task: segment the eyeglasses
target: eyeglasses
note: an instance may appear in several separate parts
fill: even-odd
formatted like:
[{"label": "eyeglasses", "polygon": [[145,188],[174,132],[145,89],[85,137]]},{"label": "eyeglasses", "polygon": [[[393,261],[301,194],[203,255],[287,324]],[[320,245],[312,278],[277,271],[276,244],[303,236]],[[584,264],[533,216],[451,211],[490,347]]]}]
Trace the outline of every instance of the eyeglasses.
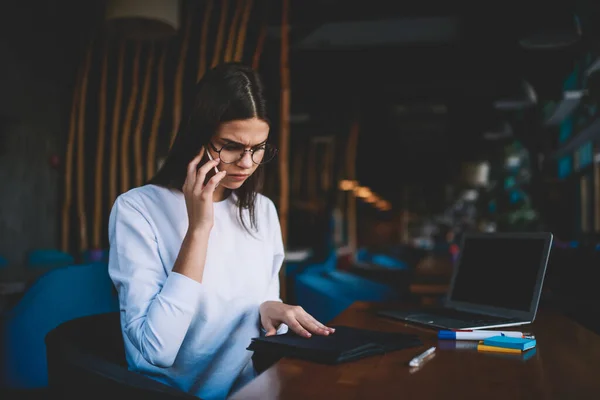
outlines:
[{"label": "eyeglasses", "polygon": [[221,147],[221,149],[217,149],[211,141],[209,143],[213,150],[219,154],[220,161],[226,164],[234,163],[242,159],[246,152],[250,152],[252,161],[256,164],[265,164],[272,160],[276,155],[278,151],[275,147],[267,143],[256,146],[250,149],[246,149],[243,145],[235,143],[229,143]]}]

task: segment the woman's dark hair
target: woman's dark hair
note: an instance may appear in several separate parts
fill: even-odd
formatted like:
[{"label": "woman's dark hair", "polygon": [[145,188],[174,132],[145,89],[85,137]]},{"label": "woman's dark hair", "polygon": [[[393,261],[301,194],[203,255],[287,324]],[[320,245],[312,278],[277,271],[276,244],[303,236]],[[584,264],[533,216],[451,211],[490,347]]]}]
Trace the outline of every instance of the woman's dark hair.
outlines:
[{"label": "woman's dark hair", "polygon": [[[148,183],[174,189],[181,190],[186,178],[188,165],[213,136],[221,123],[237,120],[257,118],[268,123],[263,85],[258,74],[249,67],[239,63],[223,63],[208,71],[195,86],[189,109],[184,116],[170,151],[162,167]],[[255,210],[256,195],[262,187],[264,166],[260,165],[241,187],[235,190],[240,220],[245,229],[250,230],[243,217],[243,210],[248,208],[250,219],[250,227],[257,229]]]}]

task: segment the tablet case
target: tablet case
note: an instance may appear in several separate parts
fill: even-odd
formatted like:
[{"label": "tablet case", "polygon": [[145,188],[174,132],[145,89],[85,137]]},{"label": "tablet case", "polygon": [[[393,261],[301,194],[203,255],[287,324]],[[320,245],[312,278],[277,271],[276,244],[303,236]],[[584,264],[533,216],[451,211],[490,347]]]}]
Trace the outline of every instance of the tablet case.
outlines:
[{"label": "tablet case", "polygon": [[365,357],[382,354],[396,350],[423,345],[421,340],[415,335],[393,332],[381,332],[343,326],[333,326],[336,332],[327,336],[314,335],[310,338],[304,338],[289,330],[286,334],[254,338],[247,349],[256,352],[264,352],[274,356],[297,358],[325,364],[337,364],[357,360]]}]

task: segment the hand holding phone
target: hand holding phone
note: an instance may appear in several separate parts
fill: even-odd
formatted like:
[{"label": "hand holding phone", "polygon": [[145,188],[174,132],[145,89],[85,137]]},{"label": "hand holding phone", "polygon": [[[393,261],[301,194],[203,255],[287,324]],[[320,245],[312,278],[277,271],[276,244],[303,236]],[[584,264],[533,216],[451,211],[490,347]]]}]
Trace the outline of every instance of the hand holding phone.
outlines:
[{"label": "hand holding phone", "polygon": [[184,194],[189,221],[189,231],[194,230],[199,230],[204,231],[212,229],[214,222],[213,197],[215,189],[226,175],[226,171],[222,171],[215,174],[211,177],[208,175],[215,170],[219,171],[215,168],[216,162],[214,161],[202,162],[207,149],[202,149],[200,153],[188,164],[186,179],[182,188]]},{"label": "hand holding phone", "polygon": [[[208,148],[205,145],[205,151],[209,159],[212,161],[214,160]],[[215,165],[214,169],[215,173],[218,173],[219,171],[217,167]]]}]

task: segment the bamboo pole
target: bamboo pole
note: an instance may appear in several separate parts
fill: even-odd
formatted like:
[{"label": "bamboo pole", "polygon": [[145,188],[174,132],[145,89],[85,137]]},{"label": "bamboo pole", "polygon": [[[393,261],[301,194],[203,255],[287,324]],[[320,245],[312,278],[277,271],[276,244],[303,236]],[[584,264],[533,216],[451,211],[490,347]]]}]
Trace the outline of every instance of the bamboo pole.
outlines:
[{"label": "bamboo pole", "polygon": [[141,98],[141,102],[138,114],[138,118],[134,134],[134,157],[136,169],[135,170],[135,185],[139,187],[143,184],[144,176],[142,154],[142,135],[148,103],[148,99],[150,92],[150,85],[152,74],[152,67],[154,63],[155,53],[155,46],[153,42],[150,48],[150,52],[146,64],[146,68]]},{"label": "bamboo pole", "polygon": [[301,193],[302,179],[304,175],[302,166],[303,162],[304,151],[301,151],[300,144],[296,142],[295,146],[295,150],[292,155],[293,161],[292,174],[293,174],[291,182],[291,194],[294,199],[298,199]]},{"label": "bamboo pole", "polygon": [[225,25],[227,20],[228,6],[229,0],[221,0],[221,13],[219,22],[217,35],[213,52],[213,57],[211,65],[211,68],[213,68],[220,62],[221,50],[223,44]]},{"label": "bamboo pole", "polygon": [[197,77],[196,81],[200,80],[206,71],[207,57],[207,46],[210,18],[212,13],[214,2],[213,0],[208,0],[205,8],[201,34],[199,54],[199,58],[198,67]]},{"label": "bamboo pole", "polygon": [[[289,60],[289,24],[288,26],[290,4],[289,0],[283,0],[282,11],[281,34],[281,58],[280,62],[281,74],[281,84],[280,135],[279,139],[280,155],[279,161],[280,173],[280,194],[279,199],[280,204],[279,215],[284,247],[287,243],[289,200],[289,164],[288,166],[289,152],[290,120],[290,83]],[[281,298],[285,300],[286,292],[285,269],[282,267],[280,275]]]},{"label": "bamboo pole", "polygon": [[[347,178],[354,181],[356,177],[356,158],[359,130],[359,124],[358,120],[354,120],[351,126],[347,149],[346,153],[347,161],[346,169],[347,173]],[[356,198],[351,191],[347,193],[348,199],[347,205],[348,233],[348,245],[351,251],[356,251],[357,245],[357,221]]]},{"label": "bamboo pole", "polygon": [[310,138],[309,141],[308,162],[307,175],[307,182],[308,202],[314,205],[317,203],[317,163],[316,156],[318,143],[314,139]]},{"label": "bamboo pole", "polygon": [[263,14],[262,17],[261,26],[258,37],[257,42],[256,48],[253,57],[252,68],[256,70],[259,68],[260,60],[264,46],[264,43],[266,39],[268,20],[268,4],[264,4]]},{"label": "bamboo pole", "polygon": [[171,145],[172,145],[180,125],[182,114],[183,91],[182,93],[186,56],[189,44],[190,33],[191,31],[192,18],[191,14],[187,17],[187,21],[183,38],[180,49],[180,52],[177,69],[175,77],[174,97],[173,106],[173,124],[171,134]]},{"label": "bamboo pole", "polygon": [[92,243],[93,249],[99,249],[101,245],[102,211],[102,198],[103,200],[102,184],[106,129],[106,122],[107,114],[106,110],[107,90],[108,61],[109,51],[109,45],[107,39],[104,45],[104,52],[102,61],[100,82],[99,101],[99,110],[98,133],[96,151],[95,186],[94,217]]},{"label": "bamboo pole", "polygon": [[117,183],[118,147],[119,129],[123,92],[124,58],[125,60],[125,42],[120,43],[118,55],[118,64],[116,88],[115,97],[112,116],[113,115],[111,131],[110,151],[109,188],[109,198],[112,203],[117,198]]},{"label": "bamboo pole", "polygon": [[125,117],[122,130],[121,143],[121,192],[124,193],[130,189],[129,177],[129,152],[131,129],[134,111],[138,95],[139,69],[141,50],[141,42],[136,42],[132,70],[132,88],[129,99]]},{"label": "bamboo pole", "polygon": [[84,63],[79,68],[74,89],[69,122],[69,128],[67,140],[67,145],[65,159],[65,181],[64,185],[65,191],[62,210],[61,247],[64,252],[69,252],[69,246],[70,218],[70,213],[72,197],[72,193],[73,151],[77,126],[77,122],[78,108],[81,90]]},{"label": "bamboo pole", "polygon": [[77,158],[77,208],[79,224],[80,243],[80,253],[88,248],[87,218],[85,207],[85,166],[84,162],[85,156],[85,111],[87,91],[93,50],[93,42],[88,47],[82,81],[80,104],[78,111],[78,117]]},{"label": "bamboo pole", "polygon": [[333,166],[335,155],[335,138],[332,136],[328,136],[325,142],[326,146],[324,158],[324,166],[322,176],[322,189],[326,194],[331,190],[332,186],[334,165]]},{"label": "bamboo pole", "polygon": [[150,179],[155,174],[156,152],[156,148],[161,119],[164,106],[164,80],[166,56],[168,51],[168,47],[165,43],[159,61],[157,75],[157,89],[155,109],[153,115],[153,117],[148,145],[147,164],[146,168],[147,170],[147,179]]},{"label": "bamboo pole", "polygon": [[244,7],[244,0],[237,0],[235,7],[234,14],[231,22],[227,41],[226,48],[224,55],[224,61],[227,62],[231,61],[233,57],[233,52],[236,33],[236,27],[238,26]]},{"label": "bamboo pole", "polygon": [[251,12],[253,5],[253,0],[246,0],[245,5],[242,21],[240,24],[240,27],[238,31],[238,36],[236,42],[236,48],[235,53],[233,59],[239,62],[242,60],[244,47],[245,42],[248,28],[248,24]]}]

